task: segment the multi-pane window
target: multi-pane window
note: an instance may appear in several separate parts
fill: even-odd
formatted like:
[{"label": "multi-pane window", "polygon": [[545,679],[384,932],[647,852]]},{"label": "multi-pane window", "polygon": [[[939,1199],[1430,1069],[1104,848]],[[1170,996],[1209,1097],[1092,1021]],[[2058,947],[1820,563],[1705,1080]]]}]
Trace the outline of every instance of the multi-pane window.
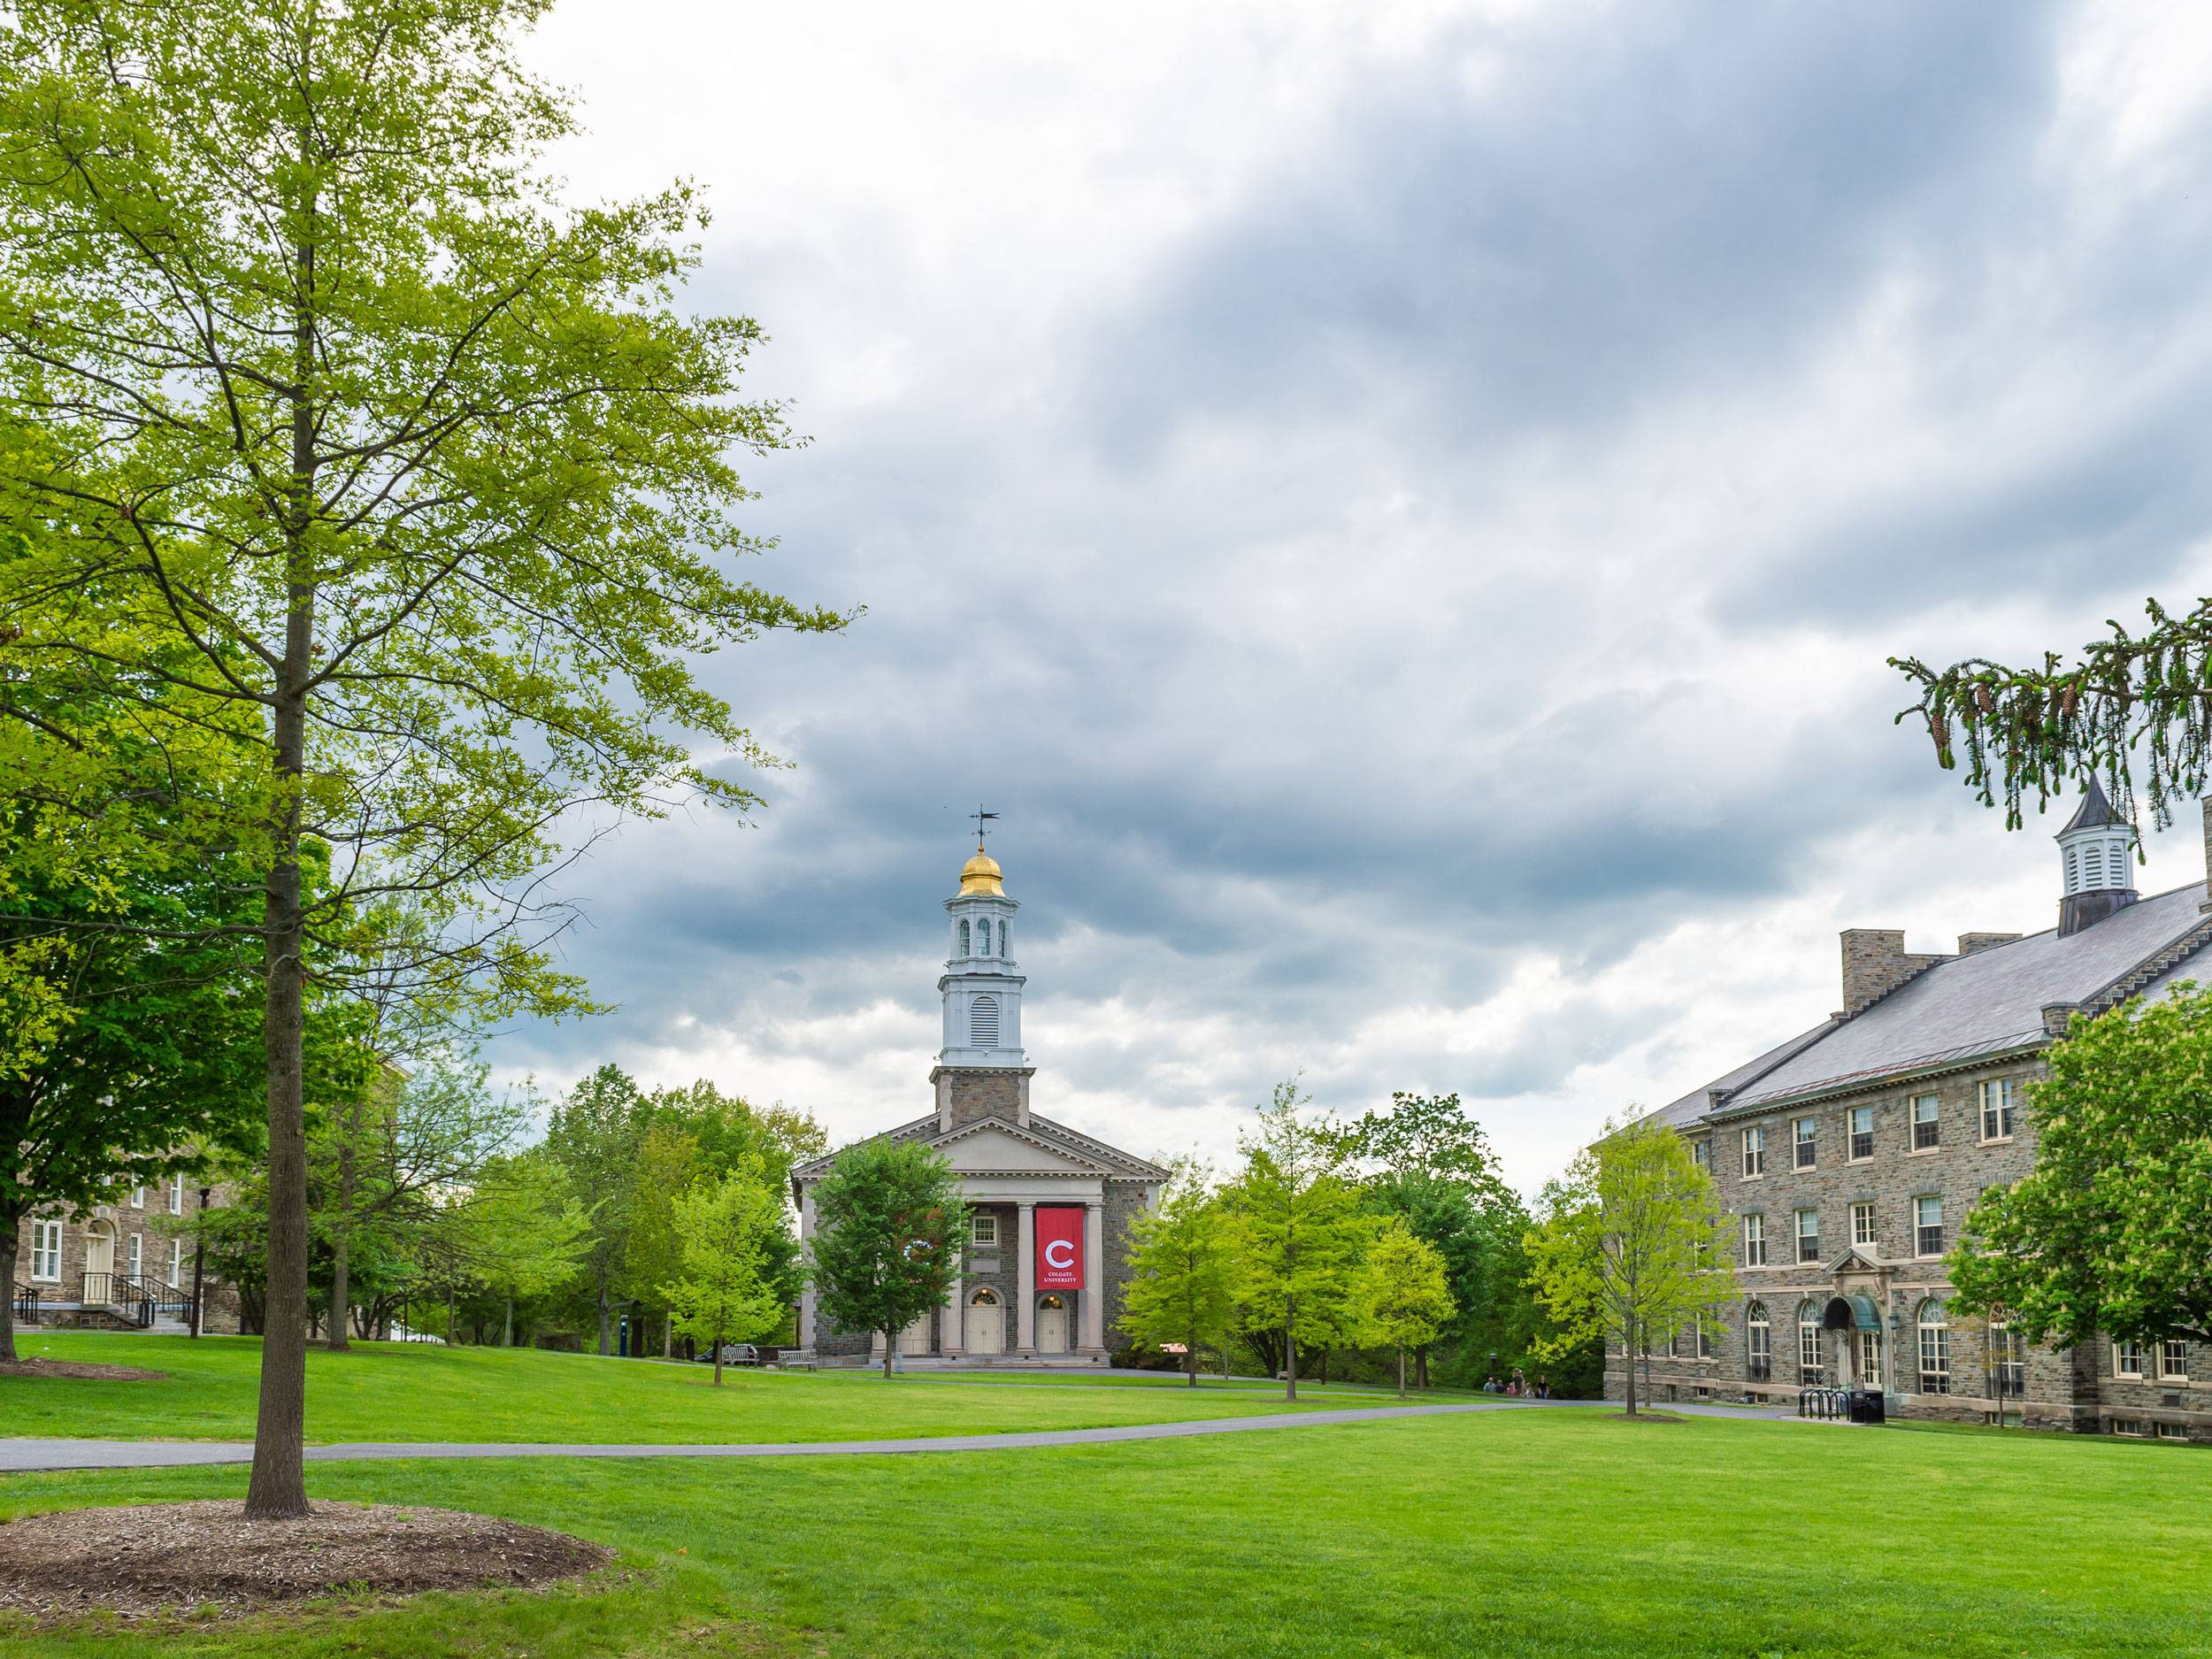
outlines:
[{"label": "multi-pane window", "polygon": [[183,1214],[184,1205],[185,1177],[180,1171],[172,1177],[168,1194],[168,1206],[170,1213],[180,1215]]},{"label": "multi-pane window", "polygon": [[1911,1103],[1912,1149],[1917,1151],[1933,1148],[1939,1145],[1939,1104],[1938,1095],[1931,1094],[1914,1097]]},{"label": "multi-pane window", "polygon": [[1853,1245],[1873,1247],[1878,1241],[1876,1203],[1870,1201],[1860,1201],[1851,1204]]},{"label": "multi-pane window", "polygon": [[2140,1343],[2132,1340],[2124,1340],[2114,1344],[2114,1373],[2116,1378],[2139,1379],[2145,1374],[2144,1351]]},{"label": "multi-pane window", "polygon": [[2161,1346],[2161,1377],[2162,1380],[2185,1382],[2190,1381],[2189,1344],[2186,1340],[2167,1340]]},{"label": "multi-pane window", "polygon": [[1742,1130],[1742,1174],[1746,1179],[1763,1175],[1764,1141],[1764,1126],[1752,1126]]},{"label": "multi-pane window", "polygon": [[1923,1195],[1915,1199],[1915,1236],[1916,1255],[1924,1258],[1940,1256],[1944,1250],[1943,1205],[1940,1196]]},{"label": "multi-pane window", "polygon": [[127,1243],[127,1260],[129,1275],[135,1279],[142,1272],[142,1235],[134,1233],[129,1237]]},{"label": "multi-pane window", "polygon": [[1999,1398],[2020,1398],[2025,1394],[2025,1353],[2024,1341],[2019,1333],[2001,1323],[1990,1328],[1988,1344],[1989,1363],[1993,1393]]},{"label": "multi-pane window", "polygon": [[146,1204],[148,1188],[142,1183],[132,1189],[130,1202],[132,1208],[143,1209]]},{"label": "multi-pane window", "polygon": [[1801,1171],[1816,1167],[1816,1118],[1804,1117],[1793,1120],[1793,1167]]},{"label": "multi-pane window", "polygon": [[1944,1394],[1950,1393],[1950,1345],[1945,1310],[1939,1300],[1929,1299],[1921,1304],[1917,1322],[1920,1384],[1920,1392]]},{"label": "multi-pane window", "polygon": [[182,1243],[181,1237],[172,1240],[167,1273],[167,1285],[173,1288],[180,1286],[181,1270]]},{"label": "multi-pane window", "polygon": [[1820,1256],[1819,1223],[1817,1209],[1804,1209],[1795,1211],[1796,1261],[1801,1263],[1817,1261]]},{"label": "multi-pane window", "polygon": [[55,1281],[59,1279],[63,1222],[57,1220],[35,1220],[32,1224],[31,1277],[34,1281]]},{"label": "multi-pane window", "polygon": [[1708,1171],[1709,1161],[1709,1143],[1704,1141],[1698,1141],[1691,1143],[1690,1149],[1694,1165],[1701,1171]]},{"label": "multi-pane window", "polygon": [[1819,1385],[1824,1381],[1824,1366],[1823,1359],[1818,1308],[1813,1301],[1809,1300],[1800,1304],[1798,1314],[1798,1338],[1800,1381],[1807,1385]]},{"label": "multi-pane window", "polygon": [[1695,1357],[1702,1362],[1714,1358],[1713,1346],[1710,1330],[1702,1314],[1696,1317],[1695,1326]]},{"label": "multi-pane window", "polygon": [[2016,1097],[2015,1080],[2008,1078],[1982,1082],[1979,1087],[1982,1140],[1991,1141],[2012,1138],[2014,1132]]},{"label": "multi-pane window", "polygon": [[1747,1373],[1750,1381],[1766,1381],[1771,1376],[1771,1328],[1766,1307],[1763,1302],[1754,1302],[1747,1310],[1746,1321]]},{"label": "multi-pane window", "polygon": [[998,1242],[996,1214],[979,1211],[971,1217],[971,1244],[983,1246],[995,1246]]},{"label": "multi-pane window", "polygon": [[1747,1267],[1762,1267],[1767,1264],[1766,1248],[1763,1233],[1763,1216],[1758,1212],[1743,1216],[1744,1264]]},{"label": "multi-pane window", "polygon": [[1853,1108],[1848,1116],[1849,1141],[1848,1156],[1853,1161],[1870,1160],[1874,1155],[1875,1109],[1868,1105]]}]

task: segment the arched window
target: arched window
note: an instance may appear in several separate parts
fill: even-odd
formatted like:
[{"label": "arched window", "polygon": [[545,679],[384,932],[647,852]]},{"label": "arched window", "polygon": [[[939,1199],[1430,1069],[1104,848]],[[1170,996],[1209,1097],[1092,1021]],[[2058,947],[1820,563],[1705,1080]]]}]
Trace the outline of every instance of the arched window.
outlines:
[{"label": "arched window", "polygon": [[995,998],[987,994],[976,997],[970,1007],[971,1047],[984,1048],[996,1047],[999,1042],[999,1007]]},{"label": "arched window", "polygon": [[978,954],[987,956],[992,954],[991,948],[991,936],[992,924],[987,918],[978,922],[979,936],[979,948]]},{"label": "arched window", "polygon": [[1821,1326],[1821,1310],[1816,1302],[1808,1299],[1801,1303],[1797,1314],[1800,1382],[1809,1386],[1816,1386],[1824,1382]]},{"label": "arched window", "polygon": [[964,958],[972,955],[971,924],[967,919],[961,919],[958,924],[957,933],[958,947],[958,955]]},{"label": "arched window", "polygon": [[1765,1381],[1771,1376],[1771,1333],[1770,1317],[1764,1302],[1755,1301],[1747,1307],[1746,1319],[1748,1380]]},{"label": "arched window", "polygon": [[998,1305],[998,1297],[995,1292],[988,1287],[979,1287],[972,1296],[970,1305],[979,1307],[991,1307]]},{"label": "arched window", "polygon": [[1929,1298],[1920,1304],[1917,1315],[1920,1391],[1947,1395],[1950,1391],[1950,1343],[1945,1309],[1939,1299]]},{"label": "arched window", "polygon": [[2022,1397],[2024,1393],[2025,1352],[2021,1333],[1999,1320],[1989,1326],[1987,1348],[1992,1394],[2000,1399]]}]

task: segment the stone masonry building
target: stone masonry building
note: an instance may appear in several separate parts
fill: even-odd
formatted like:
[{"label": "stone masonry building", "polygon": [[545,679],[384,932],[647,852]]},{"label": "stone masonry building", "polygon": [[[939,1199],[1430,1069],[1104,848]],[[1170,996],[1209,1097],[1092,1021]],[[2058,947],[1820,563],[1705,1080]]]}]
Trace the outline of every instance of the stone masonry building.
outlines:
[{"label": "stone masonry building", "polygon": [[[1022,977],[1011,953],[1010,924],[1019,905],[1004,893],[1002,871],[979,843],[947,910],[950,954],[938,985],[942,1004],[942,1046],[931,1074],[934,1110],[877,1138],[922,1141],[949,1159],[974,1214],[960,1276],[943,1306],[916,1322],[900,1338],[902,1362],[919,1367],[1106,1365],[1122,1310],[1129,1219],[1155,1202],[1170,1171],[1032,1111],[1033,1076],[1019,1035]],[[884,1338],[833,1329],[819,1316],[810,1287],[802,1296],[796,1363],[831,1365],[880,1362]],[[832,1168],[833,1155],[800,1166],[791,1175],[803,1247],[815,1233],[814,1190]]]},{"label": "stone masonry building", "polygon": [[[9,1287],[19,1332],[44,1328],[147,1329],[179,1333],[188,1326],[196,1249],[180,1227],[202,1205],[200,1181],[181,1174],[129,1188],[119,1187],[88,1214],[73,1215],[56,1207],[27,1217],[20,1224],[14,1283]],[[204,1286],[203,1327],[210,1332],[235,1332],[239,1327],[238,1300],[230,1287],[210,1279]],[[208,1189],[211,1204],[226,1202],[229,1189],[218,1186]]]},{"label": "stone masonry building", "polygon": [[[2063,1351],[2026,1346],[2001,1324],[1954,1313],[1943,1258],[1975,1196],[2032,1168],[2037,1130],[2023,1089],[2046,1072],[2041,1056],[2075,1015],[2096,1016],[2134,996],[2161,997],[2182,980],[2212,981],[2212,906],[2205,882],[2142,899],[2134,891],[2133,834],[2093,783],[2058,839],[2063,889],[2057,927],[2038,934],[1965,933],[1955,954],[1909,954],[1901,931],[1856,928],[1842,933],[1842,1007],[1822,1022],[1661,1110],[1712,1175],[1732,1219],[1739,1298],[1720,1327],[1679,1335],[1664,1353],[1607,1356],[1607,1397],[1621,1398],[1631,1363],[1650,1399],[1794,1400],[1809,1385],[1878,1387],[1894,1415],[2212,1441],[2212,1356],[2182,1341],[2144,1346],[2101,1340]],[[2212,802],[2206,803],[2206,849],[2212,863]]]}]

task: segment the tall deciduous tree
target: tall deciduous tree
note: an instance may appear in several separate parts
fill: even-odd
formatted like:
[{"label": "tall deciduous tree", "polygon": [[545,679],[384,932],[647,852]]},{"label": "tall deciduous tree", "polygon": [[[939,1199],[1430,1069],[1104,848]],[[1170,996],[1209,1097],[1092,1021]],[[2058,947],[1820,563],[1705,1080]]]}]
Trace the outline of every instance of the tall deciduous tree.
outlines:
[{"label": "tall deciduous tree", "polygon": [[[0,620],[42,630],[29,645],[111,671],[124,689],[158,681],[250,710],[270,789],[254,852],[261,872],[271,1214],[268,1318],[249,1515],[301,1515],[307,1242],[301,1035],[306,981],[329,933],[383,895],[405,894],[437,924],[421,979],[487,978],[513,1007],[574,1009],[581,991],[547,965],[535,893],[563,823],[596,826],[694,797],[742,809],[754,799],[727,766],[768,758],[694,671],[700,656],[769,628],[825,631],[841,623],[734,578],[728,561],[759,549],[726,515],[745,495],[728,455],[791,442],[780,410],[739,396],[739,372],[759,332],[747,319],[688,319],[675,309],[703,213],[690,188],[580,211],[559,201],[539,157],[576,126],[566,101],[521,69],[515,44],[545,0],[22,0],[0,19],[0,389],[46,441],[0,457],[5,510],[56,526],[59,541],[8,573]],[[65,599],[96,588],[134,605],[144,628],[73,631]],[[303,892],[303,849],[319,841],[334,855],[323,894]]]},{"label": "tall deciduous tree", "polygon": [[[1732,1275],[1724,1264],[1729,1242],[1718,1195],[1708,1173],[1694,1164],[1682,1139],[1663,1125],[1644,1118],[1614,1129],[1578,1156],[1563,1178],[1546,1186],[1539,1225],[1527,1236],[1533,1284],[1558,1330],[1539,1345],[1540,1351],[1564,1354],[1594,1335],[1613,1342],[1632,1357],[1649,1338],[1691,1330],[1701,1317],[1714,1320],[1733,1289]],[[1634,1365],[1626,1364],[1626,1414],[1638,1412]]]},{"label": "tall deciduous tree", "polygon": [[678,1195],[673,1204],[680,1255],[680,1277],[663,1287],[677,1332],[712,1343],[714,1385],[721,1386],[725,1342],[749,1341],[770,1336],[783,1319],[785,1305],[778,1272],[788,1232],[781,1195],[766,1183],[758,1159],[749,1157],[741,1166]]},{"label": "tall deciduous tree", "polygon": [[1398,1396],[1406,1396],[1406,1351],[1431,1341],[1455,1311],[1444,1256],[1412,1231],[1402,1218],[1392,1217],[1371,1242],[1355,1286],[1355,1298],[1365,1337],[1395,1348]]},{"label": "tall deciduous tree", "polygon": [[942,1156],[919,1142],[862,1141],[839,1155],[829,1173],[814,1189],[817,1225],[809,1267],[823,1316],[845,1330],[879,1333],[885,1337],[884,1375],[893,1375],[901,1332],[944,1302],[958,1273],[957,1251],[967,1233],[968,1215],[958,1179]]},{"label": "tall deciduous tree", "polygon": [[549,1154],[562,1164],[572,1187],[594,1205],[592,1227],[579,1266],[590,1287],[596,1314],[599,1354],[610,1353],[611,1310],[627,1253],[629,1226],[634,1210],[631,1187],[638,1171],[637,1150],[643,1133],[643,1095],[626,1072],[609,1063],[585,1078],[557,1104],[550,1117],[546,1143]]},{"label": "tall deciduous tree", "polygon": [[513,1347],[515,1301],[548,1292],[572,1276],[587,1246],[591,1213],[568,1183],[564,1169],[539,1147],[519,1155],[499,1158],[485,1169],[459,1206],[457,1253],[475,1276],[503,1299],[503,1346]]},{"label": "tall deciduous tree", "polygon": [[2172,1339],[2212,1343],[2212,990],[2189,984],[2164,1001],[2131,1002],[2093,1019],[2076,1018],[2066,1038],[2048,1051],[2049,1075],[2027,1089],[2026,1109],[2037,1133],[2036,1165],[2015,1185],[1988,1187],[1973,1205],[1948,1263],[1961,1310],[2001,1315],[2029,1340],[2080,1346],[2103,1335],[2152,1343]]},{"label": "tall deciduous tree", "polygon": [[1197,1387],[1201,1348],[1223,1343],[1234,1327],[1235,1302],[1232,1283],[1235,1265],[1233,1225],[1203,1165],[1179,1164],[1157,1207],[1136,1215],[1129,1224],[1128,1268],[1121,1325],[1134,1341],[1182,1345],[1188,1386]]},{"label": "tall deciduous tree", "polygon": [[1278,1084],[1270,1101],[1257,1109],[1257,1125],[1240,1140],[1245,1166],[1226,1196],[1236,1224],[1238,1293],[1250,1323],[1279,1333],[1283,1345],[1286,1399],[1296,1399],[1300,1343],[1324,1344],[1341,1338],[1353,1326],[1352,1283],[1375,1225],[1362,1208],[1358,1186],[1348,1174],[1342,1135],[1309,1116],[1310,1099],[1291,1080]]}]

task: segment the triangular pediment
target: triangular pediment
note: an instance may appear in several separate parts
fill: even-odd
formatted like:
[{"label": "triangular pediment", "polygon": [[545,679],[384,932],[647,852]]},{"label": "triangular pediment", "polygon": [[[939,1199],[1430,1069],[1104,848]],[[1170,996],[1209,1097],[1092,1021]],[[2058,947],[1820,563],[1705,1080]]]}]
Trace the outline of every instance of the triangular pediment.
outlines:
[{"label": "triangular pediment", "polygon": [[1879,1271],[1892,1264],[1884,1261],[1872,1247],[1854,1245],[1828,1267],[1831,1273]]},{"label": "triangular pediment", "polygon": [[1106,1166],[1076,1150],[996,1117],[974,1122],[932,1140],[932,1144],[949,1159],[956,1171],[964,1174],[1021,1173],[1102,1176],[1111,1173]]}]

